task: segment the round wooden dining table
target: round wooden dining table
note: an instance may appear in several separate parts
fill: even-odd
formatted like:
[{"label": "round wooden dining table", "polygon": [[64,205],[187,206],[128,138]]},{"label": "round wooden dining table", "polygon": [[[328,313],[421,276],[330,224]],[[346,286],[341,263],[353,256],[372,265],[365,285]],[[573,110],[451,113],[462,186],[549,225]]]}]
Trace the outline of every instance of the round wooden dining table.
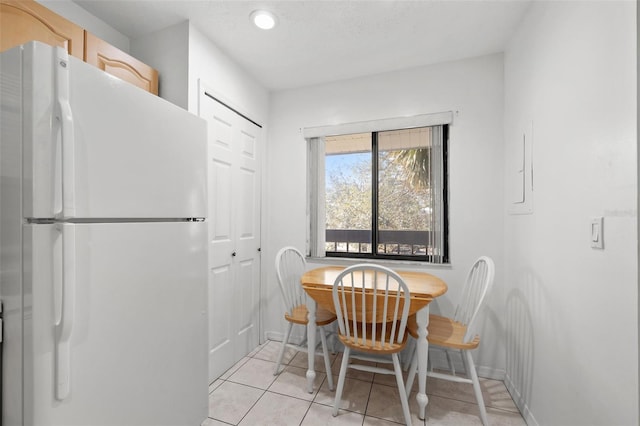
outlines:
[{"label": "round wooden dining table", "polygon": [[[418,378],[419,390],[416,397],[419,407],[419,419],[425,418],[428,399],[426,392],[426,385],[428,352],[427,329],[429,318],[429,304],[435,298],[447,292],[447,284],[439,278],[426,272],[395,270],[403,279],[409,288],[411,301],[409,315],[416,315],[416,321],[418,325],[417,353],[418,357]],[[308,347],[313,349],[316,345],[316,333],[315,316],[318,305],[329,310],[334,311],[332,289],[336,278],[345,266],[325,266],[307,271],[301,278],[301,284],[307,294],[308,321],[307,330]],[[313,392],[313,384],[316,376],[315,369],[315,356],[308,356],[307,387],[309,393]]]}]

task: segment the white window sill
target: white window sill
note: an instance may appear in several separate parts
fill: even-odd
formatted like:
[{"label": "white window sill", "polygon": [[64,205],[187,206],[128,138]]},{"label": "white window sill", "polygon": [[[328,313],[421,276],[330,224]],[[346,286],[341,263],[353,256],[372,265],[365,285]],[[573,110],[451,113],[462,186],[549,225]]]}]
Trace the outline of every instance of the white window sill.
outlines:
[{"label": "white window sill", "polygon": [[428,268],[441,269],[452,269],[452,263],[438,264],[422,261],[414,261],[404,260],[360,258],[332,257],[318,257],[306,256],[307,263],[339,265],[349,266],[360,263],[372,263],[387,266],[393,269],[399,266],[406,267]]}]

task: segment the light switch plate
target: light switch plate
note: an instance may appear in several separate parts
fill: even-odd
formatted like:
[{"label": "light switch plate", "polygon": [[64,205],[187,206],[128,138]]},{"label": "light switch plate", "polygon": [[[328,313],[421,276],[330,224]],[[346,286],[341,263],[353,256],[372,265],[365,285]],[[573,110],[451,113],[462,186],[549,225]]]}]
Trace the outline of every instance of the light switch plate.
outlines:
[{"label": "light switch plate", "polygon": [[603,238],[603,217],[596,217],[591,220],[591,247],[593,248],[604,249]]}]

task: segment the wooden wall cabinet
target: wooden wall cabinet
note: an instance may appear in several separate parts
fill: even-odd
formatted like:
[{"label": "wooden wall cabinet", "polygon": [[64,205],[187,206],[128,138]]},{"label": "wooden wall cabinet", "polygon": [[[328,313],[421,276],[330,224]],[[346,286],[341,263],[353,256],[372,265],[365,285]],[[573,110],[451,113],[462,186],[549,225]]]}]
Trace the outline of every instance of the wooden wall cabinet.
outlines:
[{"label": "wooden wall cabinet", "polygon": [[158,95],[158,72],[154,69],[55,13],[33,0],[0,0],[0,52],[35,39],[50,45],[65,47],[69,54],[95,66],[110,74],[120,78],[154,94]]},{"label": "wooden wall cabinet", "polygon": [[0,52],[32,40],[37,40],[52,45],[66,48],[69,54],[82,59],[84,55],[84,29],[52,12],[35,1],[15,0],[0,0]]},{"label": "wooden wall cabinet", "polygon": [[88,63],[93,65],[108,73],[118,77],[154,94],[158,95],[158,71],[108,43],[85,30],[85,39],[84,60]]}]

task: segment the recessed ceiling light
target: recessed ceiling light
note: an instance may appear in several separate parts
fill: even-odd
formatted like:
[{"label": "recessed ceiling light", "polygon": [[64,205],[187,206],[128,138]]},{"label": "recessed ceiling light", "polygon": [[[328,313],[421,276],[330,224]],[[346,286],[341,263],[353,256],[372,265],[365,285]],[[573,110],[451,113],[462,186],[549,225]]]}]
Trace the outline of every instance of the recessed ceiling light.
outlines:
[{"label": "recessed ceiling light", "polygon": [[258,28],[266,30],[271,29],[276,26],[276,17],[271,12],[263,10],[255,10],[249,15],[252,21]]}]

